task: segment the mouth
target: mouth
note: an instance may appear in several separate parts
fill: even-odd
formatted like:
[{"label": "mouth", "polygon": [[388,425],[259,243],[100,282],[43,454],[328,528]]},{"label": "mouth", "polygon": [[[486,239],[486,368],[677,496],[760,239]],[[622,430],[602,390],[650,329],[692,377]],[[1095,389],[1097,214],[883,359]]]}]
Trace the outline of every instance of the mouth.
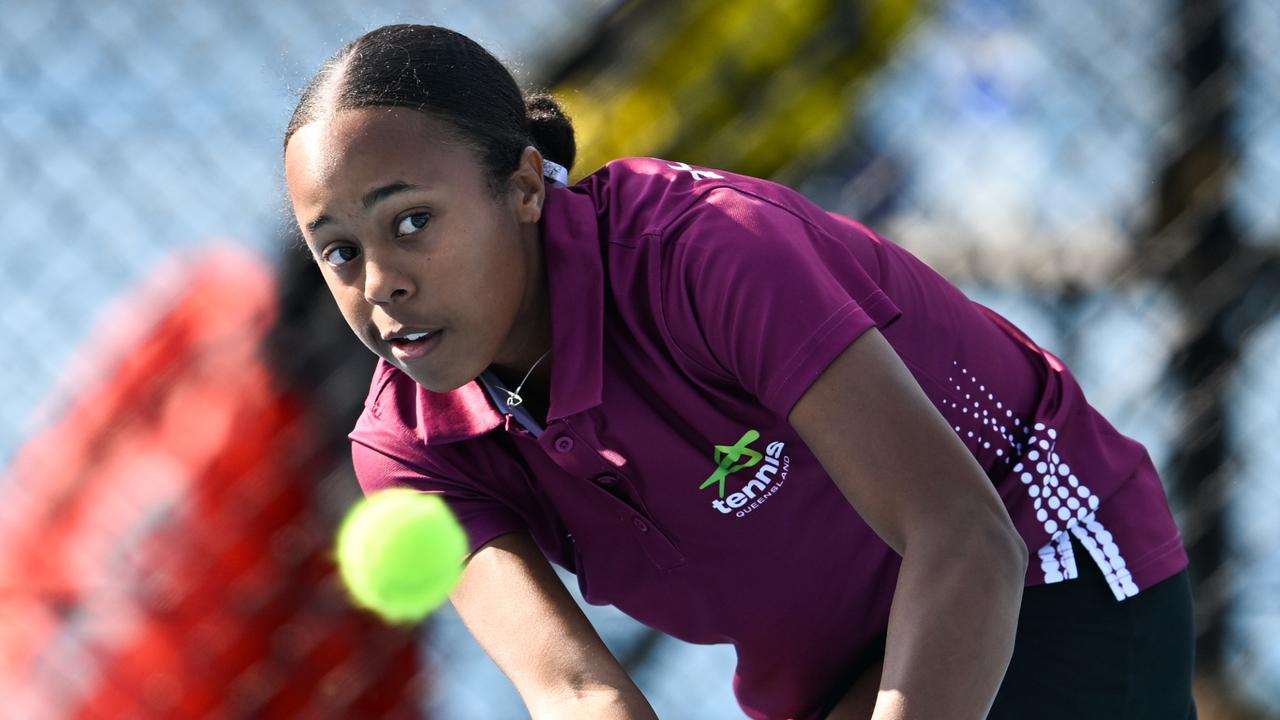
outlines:
[{"label": "mouth", "polygon": [[419,332],[404,332],[383,338],[390,345],[392,354],[397,360],[404,361],[421,358],[427,355],[440,344],[444,329],[436,329]]}]

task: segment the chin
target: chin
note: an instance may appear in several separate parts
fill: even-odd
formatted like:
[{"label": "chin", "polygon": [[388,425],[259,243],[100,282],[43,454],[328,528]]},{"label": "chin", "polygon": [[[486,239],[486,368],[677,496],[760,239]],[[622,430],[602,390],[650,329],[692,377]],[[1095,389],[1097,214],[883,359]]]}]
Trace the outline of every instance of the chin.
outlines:
[{"label": "chin", "polygon": [[446,393],[454,391],[472,381],[475,376],[448,376],[438,373],[425,372],[421,369],[400,367],[404,372],[419,385],[428,390],[435,393]]}]

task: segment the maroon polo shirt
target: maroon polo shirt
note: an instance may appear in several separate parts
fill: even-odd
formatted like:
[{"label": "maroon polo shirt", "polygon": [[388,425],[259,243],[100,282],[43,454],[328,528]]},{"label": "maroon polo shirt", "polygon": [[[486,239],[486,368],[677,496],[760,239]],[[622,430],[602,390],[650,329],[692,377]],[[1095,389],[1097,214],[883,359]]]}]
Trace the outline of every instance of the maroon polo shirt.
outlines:
[{"label": "maroon polo shirt", "polygon": [[904,250],[848,219],[824,212],[791,190],[765,181],[652,158],[613,162],[574,187],[549,190],[542,223],[552,316],[553,365],[550,409],[544,433],[533,433],[507,416],[476,381],[445,395],[427,391],[384,361],[378,365],[363,415],[352,435],[355,467],[365,491],[401,485],[442,493],[467,529],[473,550],[507,532],[528,533],[550,560],[576,573],[583,595],[593,604],[611,603],[640,621],[691,643],[734,643],[738,657],[734,690],[751,717],[811,717],[865,645],[885,630],[900,559],[859,517],[786,420],[791,408],[835,357],[862,333],[876,326],[989,475],[1032,553],[1027,584],[1057,582],[1077,576],[1069,532],[1101,567],[1119,600],[1183,569],[1187,559],[1155,471],[1143,447],[1120,434],[1087,403],[1071,372],[1009,323],[964,295]]}]

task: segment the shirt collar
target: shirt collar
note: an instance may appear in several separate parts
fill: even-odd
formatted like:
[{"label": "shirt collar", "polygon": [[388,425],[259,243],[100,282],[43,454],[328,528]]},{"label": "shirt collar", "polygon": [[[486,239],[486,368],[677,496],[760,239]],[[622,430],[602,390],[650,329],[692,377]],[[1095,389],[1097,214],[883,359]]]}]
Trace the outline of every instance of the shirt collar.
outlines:
[{"label": "shirt collar", "polygon": [[542,231],[550,300],[552,343],[552,385],[548,421],[569,417],[601,404],[604,304],[604,279],[600,240],[594,202],[582,185],[571,188],[549,188],[543,210]]},{"label": "shirt collar", "polygon": [[[602,403],[602,370],[604,303],[604,276],[594,201],[579,185],[572,188],[548,188],[541,224],[551,317],[552,347],[552,385],[548,422],[568,417],[596,406]],[[477,380],[448,393],[433,393],[405,378],[414,388],[420,415],[421,439],[430,446],[479,437],[503,424],[503,413]]]}]

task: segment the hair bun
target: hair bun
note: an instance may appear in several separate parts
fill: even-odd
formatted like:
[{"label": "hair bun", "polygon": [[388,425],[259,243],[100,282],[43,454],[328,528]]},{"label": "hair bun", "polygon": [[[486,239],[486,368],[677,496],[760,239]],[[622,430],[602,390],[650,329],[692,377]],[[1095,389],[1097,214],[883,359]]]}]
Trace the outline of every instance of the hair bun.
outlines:
[{"label": "hair bun", "polygon": [[572,122],[556,99],[548,93],[539,92],[525,95],[525,104],[530,136],[538,150],[547,158],[563,166],[567,169],[571,169],[576,157],[576,144]]}]

